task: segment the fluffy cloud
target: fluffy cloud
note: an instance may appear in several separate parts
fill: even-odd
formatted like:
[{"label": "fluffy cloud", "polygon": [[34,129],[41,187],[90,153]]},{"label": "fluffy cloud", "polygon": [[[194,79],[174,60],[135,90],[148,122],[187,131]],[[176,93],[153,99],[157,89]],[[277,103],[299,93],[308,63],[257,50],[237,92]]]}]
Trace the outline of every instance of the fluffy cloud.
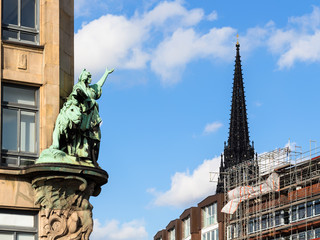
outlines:
[{"label": "fluffy cloud", "polygon": [[153,204],[157,206],[168,206],[181,207],[181,208],[195,204],[199,201],[206,197],[215,193],[216,183],[209,182],[209,172],[218,172],[220,164],[220,157],[217,157],[210,160],[206,160],[200,165],[191,173],[187,170],[186,172],[179,172],[175,173],[171,180],[171,187],[168,191],[164,192],[159,192],[154,189],[148,189],[149,192],[155,195],[155,200],[154,198]]},{"label": "fluffy cloud", "polygon": [[[318,43],[320,42],[320,30],[317,31],[313,33],[315,34],[298,36],[296,40],[289,39],[287,43],[290,45],[290,48],[281,55],[278,61],[278,65],[281,69],[287,67],[287,68],[292,67],[294,63],[298,61],[305,62],[316,62],[320,61],[320,47]],[[274,36],[275,39],[279,36]],[[287,33],[290,34],[290,32]]]},{"label": "fluffy cloud", "polygon": [[90,239],[95,240],[106,240],[104,239],[113,240],[146,240],[148,235],[145,228],[144,223],[143,221],[135,220],[126,223],[120,224],[119,221],[115,220],[108,221],[103,225],[97,220],[99,219],[95,219],[94,222],[94,227],[93,232],[90,238]]},{"label": "fluffy cloud", "polygon": [[273,30],[268,41],[268,45],[271,52],[280,56],[277,63],[280,69],[289,68],[293,66],[295,62],[320,62],[320,48],[319,44],[320,38],[320,10],[318,7],[314,7],[312,13],[299,17],[291,17],[288,22],[288,27],[284,29],[273,29]]},{"label": "fluffy cloud", "polygon": [[97,72],[107,66],[111,67],[138,68],[144,67],[147,59],[148,59],[148,54],[144,53],[141,48],[141,41],[146,33],[147,33],[145,29],[134,21],[129,21],[123,16],[106,15],[101,17],[100,18],[89,23],[79,30],[75,36],[75,52],[76,72],[80,72],[80,67],[85,66],[93,72]]},{"label": "fluffy cloud", "polygon": [[193,29],[177,29],[172,35],[172,36],[162,41],[154,52],[151,62],[151,69],[162,77],[163,84],[172,84],[178,82],[180,74],[184,69],[187,64],[193,60],[201,58],[215,58],[221,60],[231,60],[233,57],[233,50],[229,40],[232,39],[232,35],[235,35],[235,30],[228,27],[218,29],[216,28],[211,29],[208,33],[201,35],[197,34]]},{"label": "fluffy cloud", "polygon": [[156,6],[156,7],[148,12],[144,13],[143,17],[138,17],[142,23],[146,26],[163,26],[167,27],[171,25],[178,26],[191,26],[195,25],[201,21],[204,17],[204,13],[202,9],[196,9],[188,10],[181,5],[183,4],[179,1],[175,1],[171,2],[164,1]]},{"label": "fluffy cloud", "polygon": [[205,134],[209,134],[215,132],[220,128],[224,125],[223,124],[219,122],[212,122],[214,123],[210,123],[206,124],[206,125],[203,132]]},{"label": "fluffy cloud", "polygon": [[207,17],[205,17],[203,9],[195,9],[187,10],[179,0],[170,2],[166,1],[160,3],[152,9],[141,14],[137,13],[130,18],[108,14],[86,24],[75,34],[75,71],[77,75],[84,66],[94,73],[101,72],[106,66],[121,69],[144,69],[150,65],[151,69],[160,76],[164,84],[174,84],[180,80],[180,76],[186,65],[193,60],[200,58],[226,59],[231,60],[233,55],[231,43],[229,39],[234,39],[235,30],[229,27],[215,28],[210,29],[207,33],[198,34],[193,28],[206,18],[211,20],[217,19],[217,13],[213,12]]}]

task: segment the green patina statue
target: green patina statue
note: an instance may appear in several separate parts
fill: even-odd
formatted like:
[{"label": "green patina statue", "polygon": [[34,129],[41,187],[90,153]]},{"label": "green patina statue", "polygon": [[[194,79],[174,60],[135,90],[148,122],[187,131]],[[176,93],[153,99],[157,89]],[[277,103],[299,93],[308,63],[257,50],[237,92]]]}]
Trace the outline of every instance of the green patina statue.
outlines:
[{"label": "green patina statue", "polygon": [[90,72],[85,69],[80,73],[78,83],[74,85],[73,89],[67,100],[64,104],[57,118],[53,135],[53,142],[49,149],[43,151],[36,163],[43,163],[54,162],[74,164],[88,166],[98,167],[97,163],[100,143],[101,138],[100,125],[102,121],[99,114],[99,108],[96,100],[100,98],[102,91],[102,87],[106,80],[108,75],[114,71],[114,69],[110,70],[106,69],[105,73],[96,84],[90,85],[92,80]]}]

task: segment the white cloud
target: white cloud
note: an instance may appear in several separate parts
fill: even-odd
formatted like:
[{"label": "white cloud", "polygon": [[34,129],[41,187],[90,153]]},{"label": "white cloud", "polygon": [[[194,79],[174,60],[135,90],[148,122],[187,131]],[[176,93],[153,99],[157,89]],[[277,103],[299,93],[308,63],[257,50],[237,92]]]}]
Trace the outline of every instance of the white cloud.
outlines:
[{"label": "white cloud", "polygon": [[297,62],[320,62],[320,47],[318,43],[320,42],[320,10],[318,7],[314,7],[312,13],[304,15],[300,17],[293,17],[289,18],[288,23],[288,27],[284,29],[274,29],[272,32],[268,41],[268,46],[272,53],[280,56],[277,63],[280,69],[289,68],[293,66]]},{"label": "white cloud", "polygon": [[292,67],[294,63],[298,61],[305,62],[319,62],[320,60],[320,44],[319,46],[320,38],[320,30],[319,30],[315,32],[315,33],[311,35],[299,36],[299,38],[295,40],[290,40],[290,49],[281,55],[278,61],[278,65],[281,69],[287,67],[287,68]]},{"label": "white cloud", "polygon": [[106,15],[89,23],[79,30],[75,36],[75,53],[76,71],[78,74],[84,66],[89,70],[93,72],[99,72],[107,66],[110,67],[140,68],[144,67],[147,59],[148,59],[148,54],[142,51],[141,46],[141,41],[146,33],[147,33],[145,29],[134,21],[130,21],[122,16]]},{"label": "white cloud", "polygon": [[190,11],[183,7],[181,1],[175,1],[171,2],[165,1],[156,6],[156,7],[143,15],[140,19],[143,24],[147,26],[153,26],[151,25],[160,26],[166,24],[172,25],[169,21],[173,21],[174,25],[185,26],[192,26],[197,24],[203,19],[204,13],[202,9],[194,9],[190,10]]},{"label": "white cloud", "polygon": [[216,11],[212,11],[207,17],[207,20],[212,21],[213,21],[218,19],[218,15]]},{"label": "white cloud", "polygon": [[177,83],[180,79],[180,73],[183,71],[187,64],[196,59],[203,58],[219,59],[224,61],[232,59],[234,54],[230,40],[235,33],[234,29],[227,27],[218,29],[216,28],[211,29],[207,34],[199,35],[192,28],[186,29],[177,29],[172,35],[172,36],[162,41],[154,52],[151,62],[151,69],[162,77],[162,82],[165,84],[172,84]]},{"label": "white cloud", "polygon": [[292,17],[288,19],[289,23],[296,24],[302,29],[302,30],[307,31],[310,29],[313,30],[317,30],[320,24],[320,11],[319,7],[314,6],[311,14],[307,14],[299,17]]},{"label": "white cloud", "polygon": [[259,26],[247,29],[246,34],[242,36],[241,35],[239,40],[241,47],[241,51],[244,52],[249,52],[254,50],[259,47],[264,46],[265,46],[268,39],[269,38],[274,25],[273,22],[268,22],[265,26],[261,27],[259,27]]},{"label": "white cloud", "polygon": [[[150,64],[153,71],[160,76],[164,84],[174,84],[180,80],[180,76],[186,65],[192,61],[199,58],[227,59],[231,61],[233,54],[230,39],[234,39],[235,30],[228,27],[218,28],[214,28],[203,34],[199,34],[192,28],[205,18],[203,9],[196,8],[188,10],[183,6],[182,1],[176,1],[164,1],[160,3],[152,9],[141,14],[137,13],[130,18],[110,14],[103,16],[84,25],[75,35],[75,72],[77,76],[83,67],[94,73],[101,73],[106,66],[121,69],[145,69]],[[84,5],[84,1],[79,1],[78,6]],[[209,15],[211,19],[214,18],[215,12]],[[156,34],[157,38],[153,38]]]},{"label": "white cloud", "polygon": [[214,122],[210,123],[206,124],[206,125],[203,132],[204,134],[208,134],[213,133],[215,132],[223,126],[223,124],[219,122]]},{"label": "white cloud", "polygon": [[94,226],[93,231],[90,237],[90,239],[95,240],[106,240],[104,239],[111,240],[146,240],[148,236],[147,232],[145,228],[145,224],[143,221],[139,220],[135,220],[121,224],[120,223],[120,222],[116,220],[106,221],[104,225],[101,225],[101,224],[98,219],[94,219]]},{"label": "white cloud", "polygon": [[160,192],[153,188],[147,190],[156,197],[152,203],[157,206],[169,206],[180,207],[182,208],[196,203],[204,198],[215,193],[216,183],[209,182],[209,172],[218,172],[220,164],[220,157],[216,157],[210,160],[206,160],[200,165],[191,173],[187,170],[186,172],[179,172],[175,173],[171,180],[171,188],[165,192]]}]

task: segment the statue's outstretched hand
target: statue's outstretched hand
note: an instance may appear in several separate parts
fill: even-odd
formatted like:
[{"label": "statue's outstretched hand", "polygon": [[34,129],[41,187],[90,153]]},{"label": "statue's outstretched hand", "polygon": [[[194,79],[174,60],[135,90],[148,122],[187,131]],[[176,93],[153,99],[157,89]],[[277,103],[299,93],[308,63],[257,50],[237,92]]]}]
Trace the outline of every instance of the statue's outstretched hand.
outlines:
[{"label": "statue's outstretched hand", "polygon": [[114,69],[109,70],[107,67],[105,73],[108,74],[112,73],[114,70]]},{"label": "statue's outstretched hand", "polygon": [[107,67],[103,76],[101,78],[97,83],[98,86],[102,87],[104,84],[109,74],[113,72],[115,70],[113,69],[109,70]]}]

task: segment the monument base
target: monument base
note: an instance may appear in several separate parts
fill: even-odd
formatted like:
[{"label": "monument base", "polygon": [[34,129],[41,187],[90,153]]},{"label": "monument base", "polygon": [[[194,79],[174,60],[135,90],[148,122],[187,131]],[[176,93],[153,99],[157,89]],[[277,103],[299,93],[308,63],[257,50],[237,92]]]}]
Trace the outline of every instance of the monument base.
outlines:
[{"label": "monument base", "polygon": [[92,210],[92,206],[89,201],[90,196],[98,196],[101,190],[101,186],[108,182],[108,174],[104,170],[96,168],[60,163],[44,163],[35,165],[26,169],[27,174],[33,174],[32,186],[35,190],[35,203],[40,205],[39,239],[46,240],[58,239],[63,240],[75,239],[88,240],[93,229]]}]

